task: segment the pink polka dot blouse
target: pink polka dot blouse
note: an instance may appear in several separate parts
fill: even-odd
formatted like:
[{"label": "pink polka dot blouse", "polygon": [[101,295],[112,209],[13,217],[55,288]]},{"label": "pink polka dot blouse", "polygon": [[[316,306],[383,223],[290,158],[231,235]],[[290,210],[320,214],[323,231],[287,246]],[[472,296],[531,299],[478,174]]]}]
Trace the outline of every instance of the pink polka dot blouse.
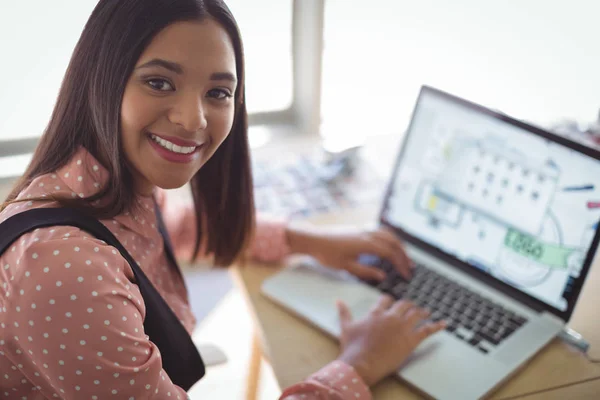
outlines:
[{"label": "pink polka dot blouse", "polygon": [[[0,256],[0,399],[187,399],[185,391],[173,384],[161,366],[160,352],[144,332],[145,305],[129,265],[116,249],[74,227],[59,226],[39,229],[24,235]],[[152,197],[138,197],[141,208],[135,215],[126,213],[101,222],[119,239],[190,333],[194,328],[195,320],[190,308],[186,288],[179,275],[169,267],[157,225]],[[81,148],[67,165],[54,173],[38,177],[19,196],[19,200],[54,194],[63,196],[82,197],[94,194],[107,179],[107,171],[85,150]],[[301,383],[285,390],[281,399],[371,399],[368,389],[352,368],[340,362],[334,362]],[[156,191],[155,196],[161,208],[177,256],[189,258],[195,242],[192,205],[170,204],[162,192]],[[289,253],[283,222],[260,219],[250,254],[256,259],[267,262],[280,260]],[[30,208],[55,207],[55,203],[26,201],[8,206],[0,215],[0,223],[13,215]]]}]

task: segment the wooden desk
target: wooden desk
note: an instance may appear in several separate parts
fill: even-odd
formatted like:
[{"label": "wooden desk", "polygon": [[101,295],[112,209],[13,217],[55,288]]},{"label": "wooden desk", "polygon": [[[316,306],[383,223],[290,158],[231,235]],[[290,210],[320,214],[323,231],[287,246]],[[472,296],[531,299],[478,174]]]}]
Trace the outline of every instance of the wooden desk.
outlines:
[{"label": "wooden desk", "polygon": [[[278,268],[272,266],[249,265],[235,268],[231,271],[237,284],[244,293],[250,308],[254,315],[257,333],[264,356],[271,364],[277,380],[282,389],[302,380],[337,357],[339,348],[335,340],[322,333],[307,323],[289,313],[266,298],[260,292],[260,287],[263,281],[277,272]],[[586,399],[597,398],[600,393],[600,364],[591,363],[581,352],[556,339],[537,355],[512,378],[500,387],[490,398],[497,399],[521,398],[530,400],[553,399]],[[600,343],[600,318],[588,318],[595,313],[598,302],[598,284],[600,280],[600,268],[595,268],[589,281],[595,283],[585,286],[583,296],[577,307],[575,320],[581,321],[592,335],[590,339],[596,343]],[[423,397],[396,378],[388,378],[373,388],[374,399],[416,399]],[[327,223],[345,221],[349,221],[348,216],[330,216],[320,218],[320,222]],[[352,221],[360,221],[370,213],[361,215],[351,212]]]}]

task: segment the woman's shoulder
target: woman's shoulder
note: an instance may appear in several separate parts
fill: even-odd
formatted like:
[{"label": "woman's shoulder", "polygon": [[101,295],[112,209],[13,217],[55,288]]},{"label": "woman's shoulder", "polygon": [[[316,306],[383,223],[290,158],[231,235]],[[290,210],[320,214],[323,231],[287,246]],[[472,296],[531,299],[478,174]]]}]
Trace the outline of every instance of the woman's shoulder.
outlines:
[{"label": "woman's shoulder", "polygon": [[[85,257],[87,247],[94,243],[101,246],[105,246],[104,242],[91,237],[88,233],[72,226],[49,226],[34,229],[21,235],[7,250],[4,254],[0,254],[0,259],[8,257],[25,260],[24,255],[28,254],[32,255],[34,260],[38,259],[52,263],[68,254],[72,257],[77,258]],[[19,194],[16,202],[11,203],[0,212],[0,231],[4,236],[8,233],[3,231],[3,223],[12,217],[36,209],[45,209],[59,207],[58,203],[50,199],[48,195],[48,186],[55,185],[53,191],[60,189],[60,181],[57,174],[47,174],[36,178],[25,188]],[[91,251],[94,252],[96,246],[92,246]],[[40,254],[50,250],[50,254]],[[50,255],[54,257],[45,257]]]},{"label": "woman's shoulder", "polygon": [[[36,208],[40,208],[55,207],[57,204],[48,197],[49,188],[52,188],[51,192],[53,193],[58,190],[62,189],[56,173],[42,175],[36,178],[20,191],[16,199],[18,201],[8,204],[0,213],[0,223],[17,214],[26,210]],[[35,201],[35,199],[47,199],[47,201]]]},{"label": "woman's shoulder", "polygon": [[[4,253],[0,254],[0,264],[1,272],[0,277],[1,285],[12,287],[13,291],[23,291],[29,286],[27,282],[40,282],[46,286],[54,282],[53,291],[61,291],[68,286],[81,287],[83,282],[89,281],[100,285],[104,279],[127,281],[133,279],[133,272],[121,254],[113,247],[77,227],[65,225],[37,228],[22,235],[8,247]],[[38,202],[25,202],[13,204],[3,211],[4,219],[22,212],[32,209],[52,206],[49,204],[37,204]],[[0,221],[0,233],[3,226]]]},{"label": "woman's shoulder", "polygon": [[[30,274],[38,274],[42,271],[47,273],[50,268],[60,269],[62,274],[68,274],[72,271],[83,275],[95,273],[110,266],[120,266],[127,262],[116,249],[103,241],[90,235],[86,232],[76,227],[70,226],[48,226],[50,227],[39,228],[24,234],[11,244],[0,257],[5,272],[19,275],[27,269]],[[119,271],[124,271],[121,267]]]},{"label": "woman's shoulder", "polygon": [[32,208],[53,207],[59,205],[50,198],[83,198],[96,194],[107,179],[107,171],[101,167],[94,157],[81,147],[66,164],[54,172],[47,173],[36,177],[25,187],[21,189],[16,199],[19,200],[8,205],[0,214],[0,223],[18,213]]}]

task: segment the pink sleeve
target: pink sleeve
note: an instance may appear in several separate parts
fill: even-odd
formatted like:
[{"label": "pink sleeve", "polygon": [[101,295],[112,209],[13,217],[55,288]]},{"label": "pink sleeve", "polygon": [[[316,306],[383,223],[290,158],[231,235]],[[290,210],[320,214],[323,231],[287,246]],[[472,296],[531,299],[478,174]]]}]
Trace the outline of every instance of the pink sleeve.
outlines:
[{"label": "pink sleeve", "polygon": [[[38,241],[29,245],[21,252],[7,252],[6,265],[18,264],[19,275],[15,280],[15,291],[7,294],[7,299],[5,320],[10,321],[2,333],[7,350],[4,356],[19,368],[22,375],[26,376],[45,398],[92,399],[118,398],[123,399],[187,399],[185,391],[173,384],[163,369],[159,351],[144,332],[143,320],[146,312],[138,287],[130,283],[127,271],[132,271],[115,249],[98,240],[70,237],[66,233],[63,240]],[[69,231],[70,227],[56,227],[57,233]]]},{"label": "pink sleeve", "polygon": [[250,247],[249,252],[251,257],[256,260],[266,262],[278,262],[290,254],[290,249],[288,245],[286,232],[287,222],[283,219],[279,219],[265,215],[258,215],[255,235]]},{"label": "pink sleeve", "polygon": [[303,382],[287,388],[281,395],[280,400],[298,400],[302,399],[311,400],[317,399],[322,400],[373,400],[370,391],[361,378],[351,366],[339,361],[334,361],[323,368]]},{"label": "pink sleeve", "polygon": [[[188,201],[175,199],[158,189],[156,197],[160,208],[176,254],[179,259],[190,260],[193,254],[196,237],[196,218],[194,205]],[[290,253],[286,235],[286,221],[263,215],[258,215],[255,236],[250,246],[249,253],[252,259],[264,262],[276,262],[281,260]],[[201,248],[199,259],[206,256]]]}]

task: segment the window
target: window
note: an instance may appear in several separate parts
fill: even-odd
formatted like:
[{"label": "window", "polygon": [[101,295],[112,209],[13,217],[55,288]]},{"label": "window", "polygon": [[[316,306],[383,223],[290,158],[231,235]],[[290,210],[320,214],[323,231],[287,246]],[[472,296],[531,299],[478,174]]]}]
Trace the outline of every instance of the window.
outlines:
[{"label": "window", "polygon": [[399,133],[405,129],[421,84],[428,84],[521,118],[541,124],[547,124],[566,117],[587,121],[594,120],[600,106],[600,56],[598,52],[597,17],[600,13],[600,2],[582,0],[555,2],[544,0],[490,2],[475,0],[430,0],[418,1],[372,0],[368,3],[345,0],[327,0],[325,14],[325,44],[322,99],[323,135],[342,136],[341,140],[363,140],[373,134]]},{"label": "window", "polygon": [[[32,151],[50,118],[61,83],[73,50],[84,26],[98,0],[60,0],[49,2],[44,0],[0,2],[0,14],[13,16],[0,24],[0,39],[3,61],[0,65],[0,75],[3,81],[0,93],[0,159],[4,157],[3,165],[13,166],[14,171],[4,171],[5,175],[14,175],[22,172],[22,159],[16,163],[6,158]],[[246,64],[246,86],[247,104],[251,124],[294,124],[294,89],[296,85],[293,70],[294,52],[292,46],[293,21],[296,7],[293,0],[226,0],[238,21],[245,46]],[[306,2],[299,1],[299,8],[305,7]]]},{"label": "window", "polygon": [[0,38],[3,61],[0,65],[0,77],[2,77],[2,88],[0,92],[0,140],[29,138],[41,135],[50,117],[62,79],[67,67],[72,52],[87,19],[97,2],[96,0],[65,0],[51,1],[37,0],[33,1],[0,1],[0,14],[6,17],[0,27]]},{"label": "window", "polygon": [[282,111],[291,107],[292,103],[292,14],[293,8],[291,0],[228,0],[226,2],[238,22],[244,44],[247,82],[246,87],[247,107],[250,114],[261,112]]}]

